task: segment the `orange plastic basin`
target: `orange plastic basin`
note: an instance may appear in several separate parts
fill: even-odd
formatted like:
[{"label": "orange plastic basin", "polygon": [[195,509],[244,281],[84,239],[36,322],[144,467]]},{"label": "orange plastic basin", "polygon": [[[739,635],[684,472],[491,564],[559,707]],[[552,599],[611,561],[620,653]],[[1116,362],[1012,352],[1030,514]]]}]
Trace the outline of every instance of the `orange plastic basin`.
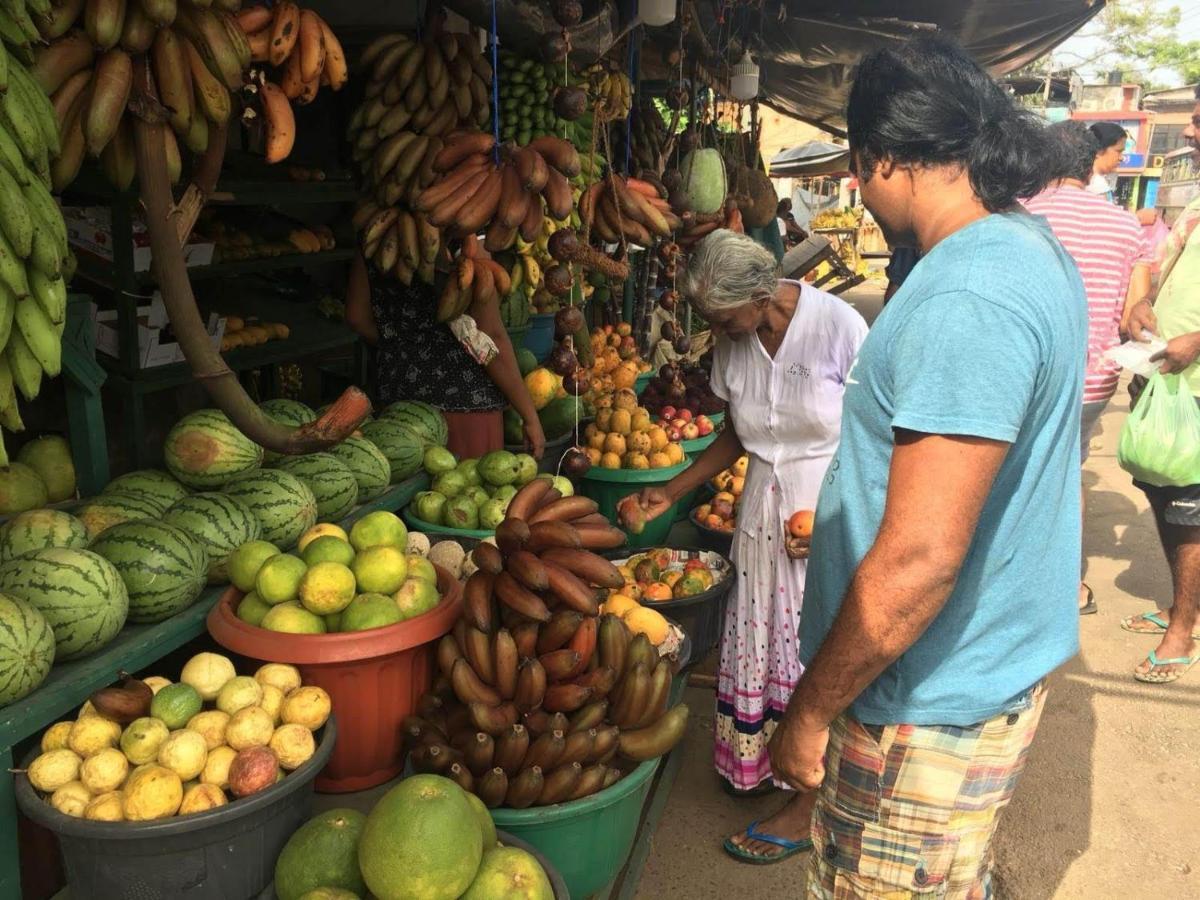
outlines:
[{"label": "orange plastic basin", "polygon": [[208,631],[219,644],[231,652],[256,660],[297,665],[305,684],[321,686],[330,694],[338,725],[338,738],[330,760],[316,780],[316,790],[329,793],[353,792],[379,785],[400,773],[403,764],[401,724],[414,711],[418,698],[432,686],[436,671],[434,643],[450,631],[460,612],[462,585],[444,569],[437,567],[441,603],[429,612],[397,624],[365,631],[320,635],[297,635],[268,631],[237,619],[235,612],[243,593],[229,587],[207,618]]}]

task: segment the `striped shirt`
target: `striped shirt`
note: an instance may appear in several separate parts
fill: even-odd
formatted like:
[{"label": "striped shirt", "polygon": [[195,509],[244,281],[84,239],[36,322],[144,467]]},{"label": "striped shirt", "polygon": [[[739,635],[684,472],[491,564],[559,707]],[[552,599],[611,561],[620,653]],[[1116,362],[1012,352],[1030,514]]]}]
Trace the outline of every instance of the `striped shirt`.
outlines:
[{"label": "striped shirt", "polygon": [[1110,203],[1107,198],[1077,187],[1063,185],[1048,188],[1024,203],[1029,212],[1045,217],[1053,232],[1076,263],[1086,290],[1089,313],[1088,361],[1083,398],[1084,403],[1109,400],[1116,391],[1120,369],[1103,355],[1120,343],[1119,326],[1133,267],[1138,264],[1150,265],[1153,254],[1136,216]]}]

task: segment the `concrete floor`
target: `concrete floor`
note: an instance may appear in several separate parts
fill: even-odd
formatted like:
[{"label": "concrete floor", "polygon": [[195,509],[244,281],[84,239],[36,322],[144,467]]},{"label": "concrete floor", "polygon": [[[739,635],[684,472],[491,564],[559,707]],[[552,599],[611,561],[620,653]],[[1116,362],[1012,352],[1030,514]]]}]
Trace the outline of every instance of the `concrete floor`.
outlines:
[{"label": "concrete floor", "polygon": [[[997,896],[1006,900],[1200,897],[1200,829],[1193,816],[1200,789],[1200,728],[1192,717],[1200,708],[1200,669],[1170,687],[1134,682],[1130,671],[1156,643],[1153,638],[1126,633],[1118,627],[1121,617],[1147,610],[1170,596],[1169,576],[1146,501],[1115,462],[1116,442],[1129,405],[1121,391],[1104,418],[1084,474],[1088,506],[1084,545],[1088,580],[1096,592],[1099,614],[1080,619],[1082,653],[1051,677],[1051,692],[1025,774],[1001,822],[995,844]],[[714,693],[689,687],[687,701],[693,710],[682,768],[657,831],[637,896],[659,900],[722,896],[801,897],[807,856],[801,855],[779,865],[750,868],[723,854],[721,840],[778,807],[779,797],[737,800],[723,793],[711,765]],[[870,322],[878,308],[879,290],[859,289],[848,297]]]}]

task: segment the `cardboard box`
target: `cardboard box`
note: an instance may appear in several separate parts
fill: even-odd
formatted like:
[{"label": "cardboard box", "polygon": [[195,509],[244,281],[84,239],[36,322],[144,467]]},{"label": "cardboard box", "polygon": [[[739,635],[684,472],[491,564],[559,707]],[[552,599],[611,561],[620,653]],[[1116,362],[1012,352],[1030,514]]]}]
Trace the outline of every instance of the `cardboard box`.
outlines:
[{"label": "cardboard box", "polygon": [[[169,322],[159,291],[155,291],[150,305],[138,308],[138,368],[146,369],[184,361],[185,357],[179,343],[172,341],[163,341],[163,332]],[[116,310],[100,310],[94,302],[91,306],[92,319],[94,324],[96,349],[115,359],[120,359],[120,336]],[[225,328],[225,318],[214,313],[208,316],[207,330],[212,346],[219,351]]]},{"label": "cardboard box", "polygon": [[[111,264],[114,258],[111,213],[108,207],[64,207],[63,212],[68,232],[69,243],[75,248]],[[135,272],[150,271],[152,255],[144,223],[135,218],[132,224],[133,238],[133,263]],[[182,250],[187,267],[205,266],[212,263],[215,247],[213,243],[193,233]]]}]

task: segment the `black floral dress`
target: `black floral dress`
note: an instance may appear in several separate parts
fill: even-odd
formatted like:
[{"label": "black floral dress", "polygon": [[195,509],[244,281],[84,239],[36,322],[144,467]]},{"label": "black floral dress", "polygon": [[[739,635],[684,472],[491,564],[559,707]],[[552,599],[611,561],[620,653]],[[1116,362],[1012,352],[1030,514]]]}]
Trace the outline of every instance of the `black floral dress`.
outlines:
[{"label": "black floral dress", "polygon": [[371,267],[370,276],[372,310],[379,334],[377,353],[377,375],[381,405],[403,400],[420,400],[448,412],[475,412],[501,410],[506,405],[502,394],[483,369],[467,352],[447,325],[436,321],[437,294],[433,287],[416,279],[409,287]]}]

